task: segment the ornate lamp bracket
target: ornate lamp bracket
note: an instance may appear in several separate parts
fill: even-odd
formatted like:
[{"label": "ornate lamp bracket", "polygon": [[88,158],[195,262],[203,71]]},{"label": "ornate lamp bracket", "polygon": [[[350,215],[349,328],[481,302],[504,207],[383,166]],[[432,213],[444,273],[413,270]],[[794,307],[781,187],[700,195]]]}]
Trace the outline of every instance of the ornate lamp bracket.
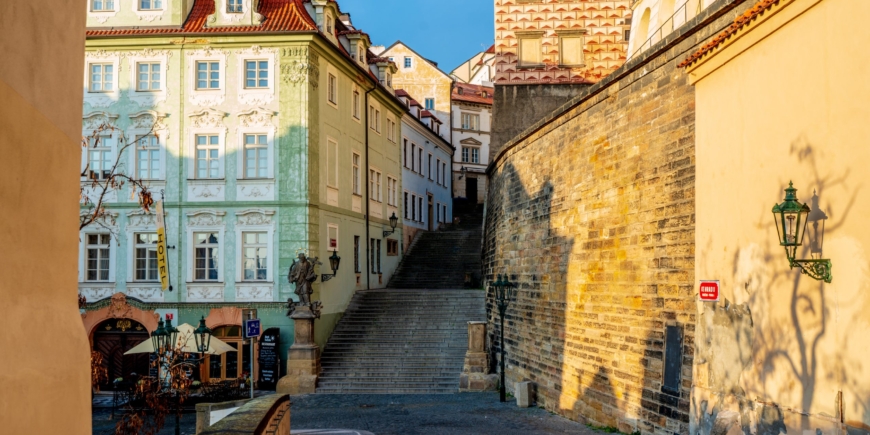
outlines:
[{"label": "ornate lamp bracket", "polygon": [[832,279],[831,268],[832,270],[832,262],[828,259],[796,259],[791,261],[790,267],[793,268],[797,267],[800,268],[802,274],[805,274],[816,280],[821,280],[827,283],[831,283]]}]

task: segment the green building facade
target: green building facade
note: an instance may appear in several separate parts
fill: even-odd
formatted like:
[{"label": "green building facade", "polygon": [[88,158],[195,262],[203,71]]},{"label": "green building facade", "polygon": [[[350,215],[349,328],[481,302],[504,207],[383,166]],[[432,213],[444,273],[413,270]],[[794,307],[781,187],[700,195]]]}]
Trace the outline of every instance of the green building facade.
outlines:
[{"label": "green building facade", "polygon": [[[84,194],[93,197],[102,190],[95,187],[127,142],[136,141],[119,156],[122,171],[142,180],[164,205],[172,291],[161,291],[154,259],[155,215],[141,210],[136,193],[126,186],[109,191],[110,217],[82,229],[78,292],[88,300],[82,314],[94,348],[109,354],[126,345],[107,335],[120,334],[116,324],[128,312],[117,308],[113,295],[124,294],[125,304],[146,318],[169,314],[179,323],[197,324],[201,316],[232,340],[244,309],[255,309],[265,328],[279,327],[282,359],[293,340],[292,322],[286,316],[286,301],[298,298],[286,275],[299,251],[321,260],[317,273],[332,275],[327,258],[334,252],[343,259],[333,279],[315,282],[312,300],[323,301],[322,317],[316,323],[315,340],[323,346],[356,290],[384,287],[401,259],[402,222],[391,236],[383,237],[391,215],[403,216],[398,199],[401,184],[399,126],[405,108],[390,89],[394,64],[368,54],[369,36],[353,27],[336,2],[291,0],[89,0],[82,136],[93,138],[82,156]],[[236,378],[248,363],[230,354],[202,371],[205,378]],[[148,322],[133,322],[139,335],[123,342],[142,340]],[[132,371],[122,364],[112,375]]]}]

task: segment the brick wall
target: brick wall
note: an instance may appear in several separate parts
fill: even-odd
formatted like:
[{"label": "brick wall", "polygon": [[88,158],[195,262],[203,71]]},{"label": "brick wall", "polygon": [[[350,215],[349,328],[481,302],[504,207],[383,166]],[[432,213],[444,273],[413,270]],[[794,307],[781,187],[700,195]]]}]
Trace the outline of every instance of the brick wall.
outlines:
[{"label": "brick wall", "polygon": [[[485,274],[509,273],[520,286],[516,300],[508,310],[505,332],[508,387],[521,380],[535,381],[539,405],[572,419],[617,428],[626,433],[688,433],[695,318],[694,285],[694,90],[677,64],[698,45],[724,28],[747,6],[740,1],[721,0],[644,55],[640,55],[564,107],[572,107],[537,124],[532,132],[507,145],[490,168],[484,259]],[[677,391],[669,393],[663,388],[665,354],[676,351]],[[490,292],[487,299],[492,343],[497,349],[498,316]],[[667,325],[676,325],[682,333],[682,343],[667,349],[665,333]]]}]

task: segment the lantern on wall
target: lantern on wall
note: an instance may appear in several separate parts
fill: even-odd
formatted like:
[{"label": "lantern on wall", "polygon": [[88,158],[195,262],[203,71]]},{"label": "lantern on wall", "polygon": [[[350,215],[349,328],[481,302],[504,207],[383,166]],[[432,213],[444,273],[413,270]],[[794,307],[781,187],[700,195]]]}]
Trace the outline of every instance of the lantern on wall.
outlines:
[{"label": "lantern on wall", "polygon": [[780,245],[784,247],[791,268],[799,267],[802,273],[807,275],[814,279],[830,283],[832,279],[831,272],[831,261],[827,259],[796,259],[797,249],[802,245],[806,231],[808,219],[811,210],[807,205],[799,202],[796,196],[796,190],[790,181],[789,187],[785,189],[786,195],[783,203],[777,204],[772,208],[777,229]]}]

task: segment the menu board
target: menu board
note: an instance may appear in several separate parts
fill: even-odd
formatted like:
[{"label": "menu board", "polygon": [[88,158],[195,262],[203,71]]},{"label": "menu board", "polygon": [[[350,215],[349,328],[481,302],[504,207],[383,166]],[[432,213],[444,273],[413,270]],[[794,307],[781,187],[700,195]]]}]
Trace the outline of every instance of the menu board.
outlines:
[{"label": "menu board", "polygon": [[280,336],[279,328],[269,328],[260,336],[258,360],[259,367],[258,388],[265,390],[274,390],[280,374],[280,361],[278,351]]}]

